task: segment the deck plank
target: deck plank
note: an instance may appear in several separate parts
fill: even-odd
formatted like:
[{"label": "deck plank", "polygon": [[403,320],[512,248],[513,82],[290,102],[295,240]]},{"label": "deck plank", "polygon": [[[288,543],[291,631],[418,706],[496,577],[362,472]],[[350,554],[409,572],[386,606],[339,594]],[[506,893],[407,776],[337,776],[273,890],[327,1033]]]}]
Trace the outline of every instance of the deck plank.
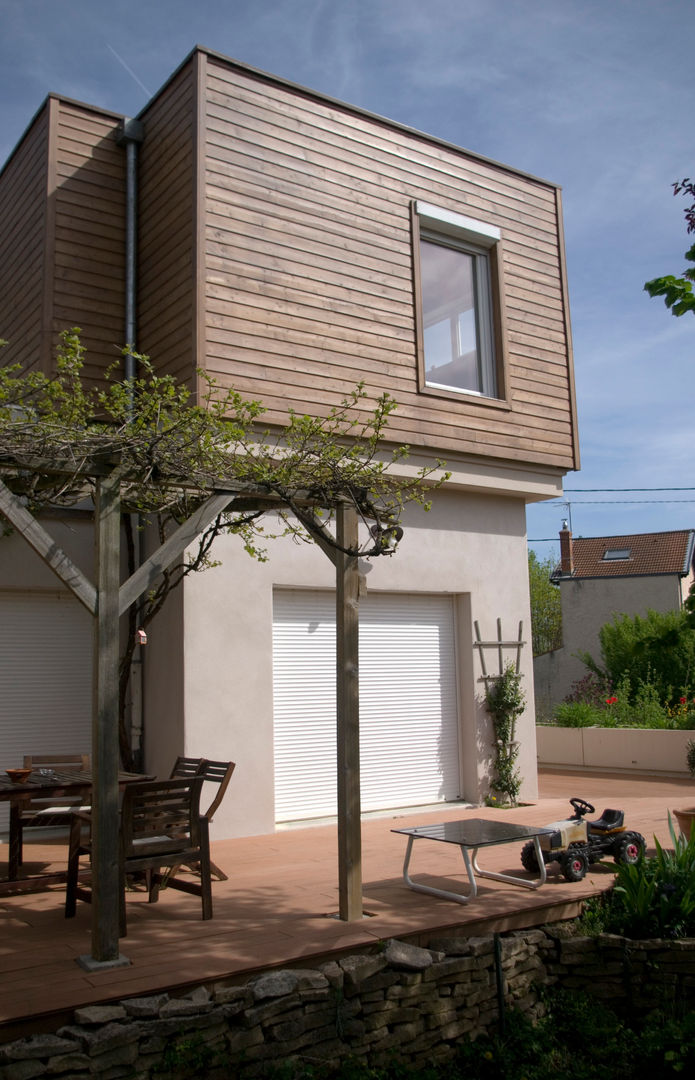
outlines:
[{"label": "deck plank", "polygon": [[[309,965],[341,953],[369,948],[385,938],[400,937],[422,944],[442,933],[481,934],[497,929],[520,928],[576,915],[580,901],[609,887],[613,879],[612,862],[593,866],[582,883],[570,884],[553,872],[543,888],[533,891],[482,879],[477,898],[464,906],[408,890],[401,878],[406,839],[389,830],[468,816],[506,817],[529,824],[544,824],[568,815],[568,797],[578,795],[594,803],[598,813],[606,806],[625,808],[627,826],[643,833],[651,849],[655,837],[669,845],[667,810],[693,803],[692,780],[624,774],[617,778],[603,773],[563,773],[546,770],[540,773],[541,798],[535,803],[512,810],[447,808],[392,813],[363,821],[363,887],[365,918],[349,924],[332,917],[338,910],[337,836],[334,824],[289,830],[271,835],[213,842],[213,859],[229,873],[229,880],[213,884],[214,919],[202,922],[198,898],[164,889],[157,904],[148,906],[143,891],[128,894],[128,937],[120,945],[132,965],[105,972],[86,973],[75,960],[90,951],[90,906],[80,903],[74,920],[63,919],[63,887],[42,893],[3,897],[0,902],[0,1043],[33,1030],[50,1030],[55,1017],[68,1016],[75,1007],[164,991],[181,992],[200,983],[240,982],[263,969],[292,965]],[[411,873],[459,886],[463,868],[457,848],[429,843],[416,852]],[[65,843],[26,844],[27,870],[63,866],[67,852]],[[517,873],[519,855],[515,844],[481,851],[481,865]]]}]

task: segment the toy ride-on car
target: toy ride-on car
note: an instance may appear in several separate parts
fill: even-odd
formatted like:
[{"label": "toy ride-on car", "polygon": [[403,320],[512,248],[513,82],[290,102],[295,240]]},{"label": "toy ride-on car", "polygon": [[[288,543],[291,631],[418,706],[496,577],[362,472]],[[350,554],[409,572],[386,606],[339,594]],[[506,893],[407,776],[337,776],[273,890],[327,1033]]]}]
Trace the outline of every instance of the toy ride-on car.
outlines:
[{"label": "toy ride-on car", "polygon": [[[561,871],[566,880],[573,882],[582,880],[590,864],[600,861],[606,855],[611,855],[616,863],[635,864],[645,850],[645,839],[638,832],[626,830],[624,823],[624,811],[614,809],[605,809],[600,818],[594,821],[584,821],[585,815],[595,813],[595,807],[581,798],[570,798],[570,804],[575,812],[570,818],[551,823],[546,827],[554,831],[540,836],[540,844],[545,864],[558,861]],[[539,870],[534,842],[530,841],[522,848],[521,863],[527,871],[536,874]]]}]

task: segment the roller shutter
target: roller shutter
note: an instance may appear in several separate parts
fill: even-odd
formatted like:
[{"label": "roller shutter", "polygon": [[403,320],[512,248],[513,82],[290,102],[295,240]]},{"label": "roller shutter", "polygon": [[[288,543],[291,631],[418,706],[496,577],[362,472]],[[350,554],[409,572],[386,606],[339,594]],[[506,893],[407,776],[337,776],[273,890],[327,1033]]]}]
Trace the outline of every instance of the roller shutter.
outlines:
[{"label": "roller shutter", "polygon": [[[360,601],[360,701],[362,809],[366,811],[433,803],[460,797],[457,696],[453,605],[450,597],[394,594],[371,594]],[[277,590],[274,599],[274,702],[276,818],[278,822],[334,815],[336,811],[335,666],[335,600],[331,592]]]},{"label": "roller shutter", "polygon": [[[37,753],[89,752],[91,745],[92,680],[92,619],[74,597],[58,592],[25,592],[0,590],[0,769],[21,765],[24,754]],[[3,805],[0,827],[6,829],[7,807]]]}]

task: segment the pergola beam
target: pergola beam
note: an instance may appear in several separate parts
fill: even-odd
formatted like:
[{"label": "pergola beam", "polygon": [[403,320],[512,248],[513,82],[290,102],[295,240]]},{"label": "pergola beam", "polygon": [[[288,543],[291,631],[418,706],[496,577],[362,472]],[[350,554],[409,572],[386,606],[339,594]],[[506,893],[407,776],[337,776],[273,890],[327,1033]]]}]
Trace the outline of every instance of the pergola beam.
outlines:
[{"label": "pergola beam", "polygon": [[[79,957],[82,966],[94,970],[129,963],[119,952],[118,838],[119,823],[118,669],[119,655],[119,618],[221,512],[269,510],[282,506],[282,499],[271,494],[218,489],[123,585],[119,585],[121,512],[120,477],[116,469],[105,475],[100,468],[96,481],[96,586],[90,582],[0,479],[0,511],[52,570],[94,617],[95,639],[92,741],[94,764],[92,851],[94,881],[91,956]],[[362,918],[361,818],[359,736],[359,583],[358,558],[339,549],[359,550],[357,510],[347,501],[336,507],[336,548],[317,533],[312,538],[336,566],[337,755],[339,916],[344,922]],[[306,505],[316,505],[308,497]]]},{"label": "pergola beam", "polygon": [[137,600],[190,544],[227,508],[234,498],[234,493],[227,492],[213,495],[178,528],[131,576],[119,589],[119,614],[124,614],[133,602]]},{"label": "pergola beam", "polygon": [[82,572],[59,547],[50,535],[24,506],[19,498],[0,479],[0,511],[46,564],[70,590],[92,615],[96,614],[97,602],[97,592],[94,586]]}]

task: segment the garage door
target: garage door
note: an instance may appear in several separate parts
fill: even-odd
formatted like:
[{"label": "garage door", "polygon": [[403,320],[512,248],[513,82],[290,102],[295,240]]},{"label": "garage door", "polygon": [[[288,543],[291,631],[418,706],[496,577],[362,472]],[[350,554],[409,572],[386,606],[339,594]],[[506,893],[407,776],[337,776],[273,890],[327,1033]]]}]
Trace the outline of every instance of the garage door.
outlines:
[{"label": "garage door", "polygon": [[[60,592],[21,592],[0,590],[0,768],[21,765],[24,754],[39,753],[88,752],[91,746],[92,678],[92,621],[90,616],[73,597]],[[7,807],[3,806],[0,827],[6,828]]]},{"label": "garage door", "polygon": [[[450,597],[394,594],[372,594],[360,601],[360,735],[362,808],[367,811],[440,802],[460,797],[457,700],[453,604]],[[336,739],[335,596],[330,592],[277,590],[274,597],[274,700],[276,820],[280,822],[336,815]]]}]

